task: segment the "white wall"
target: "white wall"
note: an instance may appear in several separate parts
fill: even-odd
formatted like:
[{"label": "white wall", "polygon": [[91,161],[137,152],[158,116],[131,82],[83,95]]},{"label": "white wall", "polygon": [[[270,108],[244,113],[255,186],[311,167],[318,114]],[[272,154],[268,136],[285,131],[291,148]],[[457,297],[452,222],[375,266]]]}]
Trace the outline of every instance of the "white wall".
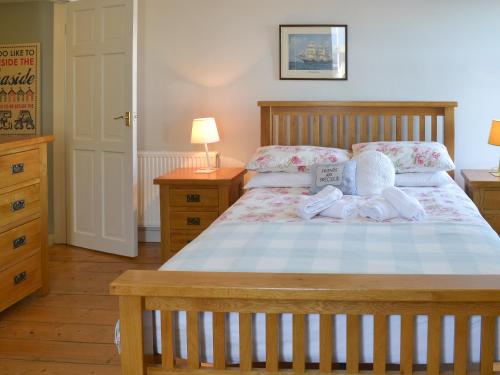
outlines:
[{"label": "white wall", "polygon": [[[487,168],[497,165],[500,149],[486,144],[492,118],[500,116],[500,29],[498,25],[500,1],[480,0],[241,0],[141,0],[139,12],[139,83],[140,93],[139,150],[189,150],[196,147],[189,144],[191,120],[196,117],[215,116],[223,139],[214,146],[229,161],[246,161],[259,142],[259,111],[255,103],[259,100],[455,100],[460,103],[456,113],[456,162],[458,168],[476,167]],[[278,24],[348,23],[348,81],[280,81],[278,70]]]}]

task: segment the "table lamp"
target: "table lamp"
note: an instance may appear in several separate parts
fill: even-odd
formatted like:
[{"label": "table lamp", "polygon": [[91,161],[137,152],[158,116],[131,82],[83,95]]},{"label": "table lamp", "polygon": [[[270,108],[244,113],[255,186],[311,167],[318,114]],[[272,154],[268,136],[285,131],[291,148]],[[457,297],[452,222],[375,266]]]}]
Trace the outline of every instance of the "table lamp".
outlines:
[{"label": "table lamp", "polygon": [[214,143],[220,140],[215,120],[214,118],[198,118],[193,120],[192,126],[191,141],[192,144],[204,144],[205,148],[207,163],[207,168],[203,169],[196,170],[195,173],[210,173],[215,171],[215,168],[211,168],[207,143]]},{"label": "table lamp", "polygon": [[[493,120],[489,136],[489,140],[488,143],[492,145],[499,146],[500,146],[500,120]],[[500,163],[499,161],[499,166],[497,171],[495,172],[490,172],[493,176],[500,177]]]}]

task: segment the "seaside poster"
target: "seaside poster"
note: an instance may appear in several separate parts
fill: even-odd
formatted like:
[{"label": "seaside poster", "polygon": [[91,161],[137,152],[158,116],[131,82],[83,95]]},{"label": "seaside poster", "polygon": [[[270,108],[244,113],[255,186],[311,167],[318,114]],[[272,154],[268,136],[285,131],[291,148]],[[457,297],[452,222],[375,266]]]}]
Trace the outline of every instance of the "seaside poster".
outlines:
[{"label": "seaside poster", "polygon": [[10,44],[0,45],[0,135],[31,135],[40,134],[40,45],[37,43],[29,43],[25,44]]}]

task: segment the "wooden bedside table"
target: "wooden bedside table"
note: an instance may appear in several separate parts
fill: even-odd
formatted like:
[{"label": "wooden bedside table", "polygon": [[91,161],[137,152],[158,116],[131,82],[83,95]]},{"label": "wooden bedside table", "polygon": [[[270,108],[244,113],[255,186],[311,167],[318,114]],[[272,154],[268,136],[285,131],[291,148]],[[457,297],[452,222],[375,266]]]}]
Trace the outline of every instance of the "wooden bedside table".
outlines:
[{"label": "wooden bedside table", "polygon": [[500,178],[490,174],[488,170],[462,170],[462,175],[465,181],[465,191],[474,202],[479,209],[481,213],[497,233],[500,233]]},{"label": "wooden bedside table", "polygon": [[244,168],[219,168],[214,173],[202,174],[194,173],[195,168],[182,168],[158,177],[154,180],[154,184],[158,184],[160,189],[161,246],[163,260],[168,259],[170,252],[179,250],[196,237],[243,194],[243,177],[246,172]]}]

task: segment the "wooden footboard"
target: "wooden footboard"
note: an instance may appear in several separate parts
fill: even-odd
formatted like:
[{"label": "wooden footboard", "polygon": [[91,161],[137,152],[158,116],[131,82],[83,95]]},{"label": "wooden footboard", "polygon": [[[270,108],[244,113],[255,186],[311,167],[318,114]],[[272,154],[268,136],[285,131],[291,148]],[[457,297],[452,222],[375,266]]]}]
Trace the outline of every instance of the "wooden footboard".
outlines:
[{"label": "wooden footboard", "polygon": [[[478,371],[483,375],[492,374],[494,370],[495,331],[496,317],[500,315],[500,276],[433,276],[290,274],[127,271],[111,284],[111,294],[118,295],[120,300],[122,374],[140,374],[209,373],[220,374],[237,371],[260,373],[299,373],[310,372],[331,373],[340,371],[349,374],[363,372],[382,374],[394,369],[387,365],[388,315],[401,315],[401,348],[400,373],[409,374],[420,369],[430,374],[438,374],[445,370],[441,360],[441,324],[443,315],[454,315],[455,321],[453,373],[459,375]],[[161,364],[146,360],[144,349],[144,336],[152,336],[143,328],[143,313],[147,310],[161,310],[162,324],[162,347]],[[240,366],[226,364],[225,341],[225,313],[239,312]],[[320,313],[320,362],[313,364],[305,362],[305,314]],[[213,312],[214,364],[200,364],[199,313],[203,311]],[[279,362],[279,315],[283,313],[293,313],[293,361],[290,365]],[[252,313],[266,313],[266,362],[262,364],[252,362]],[[420,368],[414,364],[414,324],[416,315],[428,315],[428,342],[427,365]],[[347,359],[345,364],[334,364],[332,359],[334,351],[332,316],[336,314],[347,314]],[[374,363],[360,365],[360,315],[374,315]],[[176,311],[187,311],[187,335],[188,361],[177,361],[174,354],[174,321],[171,314]],[[469,330],[469,317],[473,315],[481,315],[481,362],[479,368],[468,361]]]}]

